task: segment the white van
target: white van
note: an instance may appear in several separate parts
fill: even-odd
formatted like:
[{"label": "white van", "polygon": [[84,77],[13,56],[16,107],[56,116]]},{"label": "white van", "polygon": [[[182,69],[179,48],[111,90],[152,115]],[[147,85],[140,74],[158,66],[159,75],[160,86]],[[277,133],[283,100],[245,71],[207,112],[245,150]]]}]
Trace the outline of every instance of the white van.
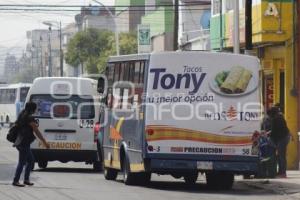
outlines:
[{"label": "white van", "polygon": [[37,103],[37,110],[34,116],[38,123],[40,130],[50,145],[50,149],[44,149],[41,143],[37,139],[31,146],[35,159],[40,168],[46,168],[49,161],[55,161],[66,162],[70,161],[81,162],[85,162],[88,164],[92,164],[95,170],[101,169],[101,163],[97,151],[97,132],[93,130],[98,126],[97,122],[99,118],[99,105],[97,99],[97,83],[93,79],[85,78],[57,77],[44,77],[35,79],[27,97],[26,102],[31,101]]}]

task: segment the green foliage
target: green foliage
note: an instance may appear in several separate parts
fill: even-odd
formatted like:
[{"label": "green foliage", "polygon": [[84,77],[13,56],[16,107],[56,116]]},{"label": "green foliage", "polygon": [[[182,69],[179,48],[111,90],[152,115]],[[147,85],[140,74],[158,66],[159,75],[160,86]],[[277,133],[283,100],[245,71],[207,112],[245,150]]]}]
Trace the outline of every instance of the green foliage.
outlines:
[{"label": "green foliage", "polygon": [[[116,55],[115,40],[115,34],[110,31],[94,29],[88,29],[88,30],[77,33],[70,41],[67,48],[67,52],[65,57],[67,63],[75,67],[83,65],[88,73],[97,73],[102,72],[106,65],[106,62],[109,56]],[[119,36],[120,53],[121,55],[137,53],[137,43],[136,34],[130,33],[120,33]]]}]

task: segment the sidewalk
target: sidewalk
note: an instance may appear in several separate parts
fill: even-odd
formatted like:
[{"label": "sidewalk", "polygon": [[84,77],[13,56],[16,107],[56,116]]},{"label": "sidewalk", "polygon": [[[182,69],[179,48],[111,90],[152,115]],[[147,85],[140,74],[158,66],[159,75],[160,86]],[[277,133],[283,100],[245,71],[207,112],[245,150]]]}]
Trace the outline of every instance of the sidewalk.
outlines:
[{"label": "sidewalk", "polygon": [[246,184],[247,184],[251,187],[263,189],[272,191],[276,193],[284,195],[288,195],[289,197],[293,197],[296,199],[300,199],[300,170],[296,170],[298,171],[288,171],[287,174],[287,178],[283,178],[265,179],[256,179],[244,180]]}]

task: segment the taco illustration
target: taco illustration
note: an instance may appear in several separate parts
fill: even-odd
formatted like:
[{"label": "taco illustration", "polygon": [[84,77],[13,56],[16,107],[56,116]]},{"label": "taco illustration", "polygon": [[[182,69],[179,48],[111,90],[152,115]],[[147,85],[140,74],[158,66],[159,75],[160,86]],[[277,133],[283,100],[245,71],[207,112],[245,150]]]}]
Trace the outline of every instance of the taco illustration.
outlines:
[{"label": "taco illustration", "polygon": [[230,94],[239,94],[245,92],[252,77],[252,72],[240,66],[235,66],[230,69],[230,71],[223,71],[217,74],[215,78],[215,80],[220,89],[223,93]]}]

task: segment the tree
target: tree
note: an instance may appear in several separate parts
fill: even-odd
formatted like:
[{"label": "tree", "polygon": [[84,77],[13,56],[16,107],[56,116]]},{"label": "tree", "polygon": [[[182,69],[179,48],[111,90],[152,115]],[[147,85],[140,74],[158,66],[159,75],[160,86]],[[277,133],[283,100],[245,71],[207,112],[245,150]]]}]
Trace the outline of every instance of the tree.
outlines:
[{"label": "tree", "polygon": [[[78,32],[70,41],[67,48],[66,58],[66,62],[71,65],[75,67],[84,67],[88,73],[97,73],[102,72],[106,65],[108,57],[116,54],[114,33],[110,31],[107,31],[95,29],[87,29],[86,31]],[[137,52],[137,43],[136,34],[130,33],[121,33],[119,38],[120,48],[120,54],[131,54]]]}]

